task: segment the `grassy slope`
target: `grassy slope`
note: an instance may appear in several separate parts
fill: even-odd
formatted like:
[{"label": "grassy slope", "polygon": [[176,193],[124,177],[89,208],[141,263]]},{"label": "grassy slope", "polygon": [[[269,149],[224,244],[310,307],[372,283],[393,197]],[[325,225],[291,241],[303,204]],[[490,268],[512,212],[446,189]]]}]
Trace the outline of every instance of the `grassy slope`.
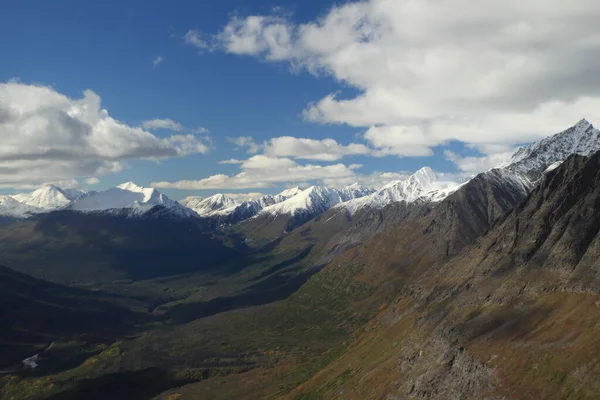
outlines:
[{"label": "grassy slope", "polygon": [[598,292],[598,269],[600,253],[599,174],[600,154],[588,160],[575,156],[549,175],[529,198],[485,236],[454,258],[420,270],[398,271],[407,277],[394,302],[371,321],[367,330],[346,352],[286,397],[297,398],[346,398],[350,399],[405,398],[500,398],[595,399],[600,388],[597,378],[600,373],[600,296]]},{"label": "grassy slope", "polygon": [[[231,265],[230,271],[211,275],[190,275],[136,282],[131,284],[110,286],[111,290],[123,294],[144,294],[148,300],[166,290],[173,299],[154,310],[154,317],[147,323],[143,332],[130,337],[122,336],[118,341],[78,347],[76,343],[61,343],[41,369],[32,376],[23,374],[3,378],[3,393],[6,398],[27,399],[67,396],[77,397],[93,388],[104,396],[119,398],[118,388],[152,376],[156,384],[150,392],[157,393],[167,388],[217,375],[227,375],[262,367],[292,363],[299,366],[280,390],[289,389],[310,376],[310,372],[319,369],[312,364],[321,357],[330,357],[330,351],[339,347],[354,327],[364,321],[365,317],[346,314],[346,287],[335,290],[336,283],[328,280],[327,275],[317,275],[298,292],[288,298],[310,275],[306,274],[312,267],[307,251],[279,255],[270,250],[254,255],[252,265]],[[249,307],[249,299],[256,302],[257,306]],[[238,303],[228,299],[242,299]],[[148,398],[145,393],[138,398]],[[129,393],[126,398],[136,398]]]}]

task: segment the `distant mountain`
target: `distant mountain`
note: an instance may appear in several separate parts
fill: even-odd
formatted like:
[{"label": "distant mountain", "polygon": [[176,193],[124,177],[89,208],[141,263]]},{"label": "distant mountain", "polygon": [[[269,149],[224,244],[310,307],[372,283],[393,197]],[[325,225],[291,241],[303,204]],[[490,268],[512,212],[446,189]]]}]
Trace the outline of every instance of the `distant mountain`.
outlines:
[{"label": "distant mountain", "polygon": [[258,236],[268,239],[276,238],[285,232],[289,231],[322,214],[335,205],[365,196],[375,191],[360,184],[354,184],[341,189],[334,189],[322,186],[313,186],[301,191],[295,189],[291,192],[295,195],[283,201],[264,208],[254,217],[243,222],[240,227],[241,231],[253,236]]},{"label": "distant mountain", "polygon": [[105,212],[125,210],[129,215],[141,215],[148,212],[155,207],[163,207],[170,211],[177,216],[190,217],[196,216],[194,212],[177,202],[170,199],[165,195],[153,188],[145,188],[137,185],[132,182],[127,182],[114,188],[99,192],[94,192],[88,195],[75,200],[68,207],[69,210],[84,212]]},{"label": "distant mountain", "polygon": [[30,193],[17,194],[3,197],[0,204],[0,216],[5,216],[17,218],[26,218],[36,214],[60,210],[68,210],[87,213],[89,212],[136,216],[156,213],[155,207],[161,210],[163,215],[169,214],[180,217],[197,217],[196,213],[153,188],[145,188],[137,185],[132,182],[127,182],[116,187],[99,192],[74,189],[62,189],[53,185],[46,185]]},{"label": "distant mountain", "polygon": [[424,167],[409,176],[407,179],[392,182],[375,191],[338,205],[336,208],[346,210],[352,214],[363,208],[373,208],[378,209],[392,203],[401,201],[412,202],[430,193],[428,200],[435,201],[440,201],[448,195],[458,189],[456,182],[451,180],[441,173],[435,171],[428,167]]},{"label": "distant mountain", "polygon": [[181,204],[193,210],[199,215],[203,217],[211,217],[229,213],[229,209],[234,207],[239,203],[224,194],[216,194],[207,198],[195,196],[190,196],[185,198],[180,201]]},{"label": "distant mountain", "polygon": [[278,203],[286,200],[290,198],[295,196],[301,192],[302,192],[302,189],[297,186],[292,188],[287,189],[276,195],[274,197],[275,202]]},{"label": "distant mountain", "polygon": [[253,217],[258,214],[265,208],[282,202],[293,197],[302,192],[301,188],[295,187],[296,188],[287,189],[280,193],[275,195],[266,195],[256,199],[249,200],[239,203],[224,194],[217,194],[207,198],[192,196],[185,198],[179,202],[183,205],[190,208],[202,217],[216,219],[219,223],[234,224]]},{"label": "distant mountain", "polygon": [[[301,242],[319,246],[326,261],[331,255],[360,244],[379,233],[387,231],[409,220],[422,220],[424,237],[418,240],[426,240],[429,253],[443,256],[455,254],[488,230],[508,212],[512,210],[526,198],[543,175],[557,168],[572,151],[585,155],[600,149],[597,130],[584,120],[573,127],[518,150],[510,161],[459,184],[453,183],[445,176],[426,167],[404,180],[392,183],[371,194],[358,199],[336,205],[284,238],[285,246],[292,247]],[[253,246],[263,244],[267,225],[255,225],[243,228],[243,233],[250,239],[246,242]],[[280,226],[269,231],[271,238],[279,237],[286,227]]]},{"label": "distant mountain", "polygon": [[86,196],[89,192],[85,190],[73,189],[62,189],[54,185],[46,185],[30,193],[19,194],[11,196],[14,199],[26,205],[45,210],[51,210],[63,208],[69,205],[71,202]]},{"label": "distant mountain", "polygon": [[260,214],[273,216],[286,215],[296,216],[300,215],[304,218],[318,215],[337,204],[360,198],[373,192],[374,191],[357,183],[339,190],[321,186],[313,186],[305,190],[299,192],[294,196],[286,200],[263,209]]},{"label": "distant mountain", "polygon": [[45,211],[39,208],[27,205],[16,200],[10,196],[2,196],[0,199],[0,216],[18,218],[26,218],[34,214],[39,213]]}]

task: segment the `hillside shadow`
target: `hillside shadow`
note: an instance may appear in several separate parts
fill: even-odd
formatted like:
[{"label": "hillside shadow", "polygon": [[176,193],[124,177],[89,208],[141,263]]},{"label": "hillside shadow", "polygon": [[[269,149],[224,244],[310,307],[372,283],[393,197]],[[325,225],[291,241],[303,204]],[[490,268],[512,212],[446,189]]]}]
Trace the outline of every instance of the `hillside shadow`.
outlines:
[{"label": "hillside shadow", "polygon": [[172,324],[181,324],[189,322],[193,320],[206,317],[233,310],[266,304],[285,299],[297,291],[313,275],[319,272],[325,266],[316,266],[308,270],[292,277],[279,273],[249,287],[244,291],[234,296],[222,297],[216,298],[206,302],[192,303],[186,303],[173,306],[167,313],[165,318]]},{"label": "hillside shadow", "polygon": [[107,399],[116,400],[145,400],[154,397],[160,393],[175,387],[179,387],[194,381],[188,380],[175,379],[169,375],[166,371],[158,368],[150,368],[144,370],[115,373],[100,376],[99,378],[81,380],[75,383],[73,388],[66,391],[47,398],[49,400],[75,400],[79,399],[96,400],[103,400]]},{"label": "hillside shadow", "polygon": [[302,260],[308,256],[312,250],[313,246],[309,246],[309,247],[302,251],[301,253],[294,257],[277,264],[271,267],[264,271],[256,277],[251,280],[253,282],[258,281],[281,270],[298,262]]}]

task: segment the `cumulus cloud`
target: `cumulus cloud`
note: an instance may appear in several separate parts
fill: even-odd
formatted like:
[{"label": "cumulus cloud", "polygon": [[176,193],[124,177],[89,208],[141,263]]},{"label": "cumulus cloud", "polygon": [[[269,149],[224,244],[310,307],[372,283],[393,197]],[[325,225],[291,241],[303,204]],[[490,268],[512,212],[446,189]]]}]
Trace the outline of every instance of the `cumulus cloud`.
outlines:
[{"label": "cumulus cloud", "polygon": [[142,127],[149,130],[162,129],[167,129],[175,131],[180,131],[183,129],[183,125],[171,119],[165,118],[167,119],[155,119],[144,121],[142,123]]},{"label": "cumulus cloud", "polygon": [[444,153],[446,158],[456,164],[459,170],[464,172],[468,175],[472,175],[496,167],[502,163],[509,160],[514,153],[514,151],[495,153],[490,154],[485,156],[477,157],[476,156],[462,157],[447,149]]},{"label": "cumulus cloud", "polygon": [[352,155],[364,155],[369,154],[371,150],[366,145],[353,143],[346,146],[340,144],[336,141],[332,139],[326,139],[320,140],[305,138],[299,138],[288,136],[284,136],[270,139],[266,145],[264,150],[265,154],[273,156],[294,157],[292,158],[326,161],[335,161],[345,156]]},{"label": "cumulus cloud", "polygon": [[341,163],[326,165],[307,164],[303,165],[289,158],[271,156],[262,154],[253,156],[246,160],[226,160],[220,163],[240,164],[240,172],[234,175],[219,174],[198,180],[187,180],[171,182],[152,182],[153,187],[161,188],[193,190],[208,189],[228,189],[232,190],[243,189],[269,188],[282,185],[291,186],[309,186],[315,184],[339,188],[353,183],[359,182],[367,186],[378,188],[392,181],[406,178],[410,173],[404,172],[373,172],[365,175],[359,172],[363,166],[359,164],[346,165]]},{"label": "cumulus cloud", "polygon": [[358,90],[357,96],[345,97],[333,93],[307,106],[303,114],[307,120],[323,123],[334,123],[366,128],[365,140],[383,155],[414,156],[431,155],[431,147],[457,140],[480,149],[490,149],[498,145],[509,146],[534,140],[569,127],[585,116],[592,121],[600,119],[600,38],[597,28],[600,11],[596,0],[575,0],[571,2],[471,0],[363,0],[334,6],[320,18],[300,25],[281,15],[234,16],[216,38],[221,49],[228,53],[253,56],[268,61],[286,62],[295,68],[304,68],[315,76],[327,75]]},{"label": "cumulus cloud", "polygon": [[155,58],[152,63],[154,67],[156,67],[160,64],[164,62],[164,57],[160,56],[159,56]]},{"label": "cumulus cloud", "polygon": [[153,182],[151,186],[159,188],[186,189],[242,189],[267,188],[283,183],[294,183],[314,181],[323,182],[356,177],[354,170],[361,166],[357,165],[347,166],[341,163],[330,165],[318,165],[310,164],[302,165],[291,159],[264,155],[254,155],[240,164],[241,172],[235,175],[218,174],[199,180],[189,180],[173,182]]},{"label": "cumulus cloud", "polygon": [[15,186],[59,181],[79,177],[99,176],[121,170],[127,161],[137,159],[161,159],[206,152],[208,148],[198,137],[187,135],[178,135],[160,138],[140,127],[132,127],[111,117],[107,111],[101,107],[101,98],[91,90],[85,90],[82,98],[72,99],[49,87],[24,84],[12,81],[0,84],[0,184]]},{"label": "cumulus cloud", "polygon": [[236,149],[246,149],[249,154],[255,154],[259,152],[261,148],[261,145],[257,144],[253,138],[249,136],[242,136],[238,137],[228,137],[227,140],[236,146]]}]

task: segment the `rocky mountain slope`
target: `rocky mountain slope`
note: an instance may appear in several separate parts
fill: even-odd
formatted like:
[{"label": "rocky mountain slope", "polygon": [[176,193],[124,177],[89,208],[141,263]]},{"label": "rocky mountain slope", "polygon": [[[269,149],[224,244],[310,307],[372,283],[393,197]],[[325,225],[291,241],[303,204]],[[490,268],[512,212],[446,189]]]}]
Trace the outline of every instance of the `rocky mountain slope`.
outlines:
[{"label": "rocky mountain slope", "polygon": [[[586,155],[600,149],[600,141],[593,138],[600,137],[600,132],[584,120],[573,127],[518,150],[510,161],[459,184],[454,183],[426,167],[404,180],[387,186],[368,196],[337,205],[303,227],[302,234],[296,233],[290,242],[310,241],[324,244],[323,252],[327,253],[333,249],[338,252],[345,248],[358,244],[406,220],[426,216],[427,225],[423,227],[423,235],[431,235],[431,250],[441,254],[454,254],[488,230],[497,220],[524,200],[542,176],[555,168],[572,153]],[[431,189],[437,186],[445,189]]]},{"label": "rocky mountain slope", "polygon": [[[600,218],[600,152],[591,157],[571,156],[557,169],[547,174],[524,202],[507,215],[486,234],[452,258],[422,268],[405,258],[392,257],[396,264],[386,264],[385,257],[379,256],[379,265],[366,267],[383,273],[387,265],[395,269],[395,274],[385,274],[399,285],[396,299],[374,319],[347,352],[294,391],[290,397],[320,394],[322,398],[335,398],[338,392],[350,399],[391,398],[460,398],[464,399],[501,398],[509,399],[526,398],[547,399],[594,398],[599,388],[596,377],[600,371],[596,360],[600,356],[599,325],[594,322],[600,315]],[[383,239],[364,245],[360,262],[368,262],[373,253],[382,251]],[[348,377],[340,382],[335,378],[343,373]]]}]

